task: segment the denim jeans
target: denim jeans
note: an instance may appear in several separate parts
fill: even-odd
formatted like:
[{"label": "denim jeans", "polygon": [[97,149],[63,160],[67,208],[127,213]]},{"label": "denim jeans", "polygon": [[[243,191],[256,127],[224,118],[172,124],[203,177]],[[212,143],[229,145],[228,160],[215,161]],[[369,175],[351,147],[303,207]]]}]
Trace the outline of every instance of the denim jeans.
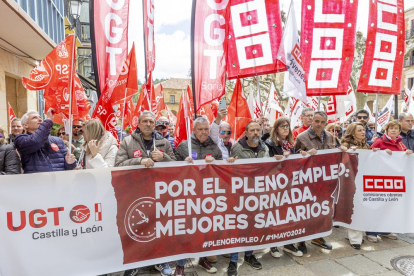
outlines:
[{"label": "denim jeans", "polygon": [[390,234],[391,233],[379,232],[366,232],[366,235],[370,235],[375,236],[375,237],[379,235],[379,234],[386,235]]},{"label": "denim jeans", "polygon": [[[237,264],[238,260],[238,255],[239,253],[237,252],[235,253],[231,253],[230,256],[230,261],[232,262],[236,262]],[[245,254],[245,256],[249,256],[253,254],[253,251],[246,251]]]}]

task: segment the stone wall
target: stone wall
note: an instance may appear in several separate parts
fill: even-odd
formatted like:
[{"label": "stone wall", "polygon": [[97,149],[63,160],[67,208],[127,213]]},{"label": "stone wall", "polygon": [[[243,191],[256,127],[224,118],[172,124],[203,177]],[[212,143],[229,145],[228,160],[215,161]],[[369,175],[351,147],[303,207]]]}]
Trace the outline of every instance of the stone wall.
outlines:
[{"label": "stone wall", "polygon": [[0,128],[3,128],[7,133],[9,128],[8,123],[8,112],[7,101],[11,104],[16,116],[21,117],[27,110],[32,109],[37,110],[37,95],[36,91],[30,91],[23,87],[21,80],[21,76],[28,76],[35,65],[30,64],[22,59],[12,54],[0,49]]}]

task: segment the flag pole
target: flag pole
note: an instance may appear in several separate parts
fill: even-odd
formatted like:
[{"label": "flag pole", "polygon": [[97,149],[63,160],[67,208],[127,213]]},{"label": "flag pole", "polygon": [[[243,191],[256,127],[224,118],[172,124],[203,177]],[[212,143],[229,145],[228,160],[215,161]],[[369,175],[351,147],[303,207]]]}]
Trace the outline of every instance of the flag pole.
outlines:
[{"label": "flag pole", "polygon": [[72,56],[71,65],[70,75],[69,98],[69,146],[68,150],[70,154],[71,152],[72,154],[71,146],[72,148],[72,138],[73,132],[72,128],[73,122],[72,107],[72,103],[73,77],[74,66],[75,66],[74,62],[76,51],[76,35],[75,37],[76,31],[76,26],[75,24],[73,31],[73,37],[74,35],[73,42]]},{"label": "flag pole", "polygon": [[123,109],[121,123],[121,134],[120,141],[124,140],[123,139],[123,129],[124,119],[126,106],[126,102],[127,88],[125,88],[125,93],[124,98]]},{"label": "flag pole", "polygon": [[142,1],[143,21],[143,33],[144,49],[145,59],[144,57],[145,65],[145,77],[146,83],[148,83],[147,66],[147,57],[146,52],[147,54],[146,43],[145,31],[146,25],[145,18],[144,1]]},{"label": "flag pole", "polygon": [[189,119],[190,119],[187,113],[187,103],[186,103],[188,95],[187,96],[186,91],[187,90],[183,91],[183,97],[184,113],[185,121],[187,136],[188,151],[189,157],[192,157],[191,138],[190,131]]},{"label": "flag pole", "polygon": [[[260,106],[259,105],[261,112],[261,116],[264,116],[264,114],[261,101],[260,88],[260,80],[258,75],[256,74],[257,87],[258,87],[257,91],[259,100],[259,104]],[[263,135],[265,131],[264,130],[264,119],[261,127],[261,134]]]},{"label": "flag pole", "polygon": [[196,8],[197,0],[193,0],[192,3],[192,8],[191,29],[191,78],[192,90],[194,106],[194,119],[198,118],[197,117],[197,103],[195,87],[195,54],[194,50],[195,46],[194,40],[195,28],[195,20]]},{"label": "flag pole", "polygon": [[377,90],[376,99],[376,105],[375,120],[375,134],[377,133],[377,129],[378,113],[378,92]]}]

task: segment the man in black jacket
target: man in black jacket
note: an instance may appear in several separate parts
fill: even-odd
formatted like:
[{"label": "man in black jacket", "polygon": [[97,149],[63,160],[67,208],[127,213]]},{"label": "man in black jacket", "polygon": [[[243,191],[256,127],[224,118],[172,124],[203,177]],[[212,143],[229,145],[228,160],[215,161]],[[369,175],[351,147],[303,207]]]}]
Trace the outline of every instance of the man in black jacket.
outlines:
[{"label": "man in black jacket", "polygon": [[401,113],[398,118],[398,120],[401,125],[401,131],[400,135],[402,136],[402,141],[406,148],[414,151],[414,133],[412,129],[413,127],[413,115],[409,113]]}]

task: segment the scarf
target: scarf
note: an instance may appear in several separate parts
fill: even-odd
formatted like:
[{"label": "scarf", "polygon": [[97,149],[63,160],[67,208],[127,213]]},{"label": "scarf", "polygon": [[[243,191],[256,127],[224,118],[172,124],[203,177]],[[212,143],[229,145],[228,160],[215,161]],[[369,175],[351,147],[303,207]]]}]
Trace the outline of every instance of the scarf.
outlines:
[{"label": "scarf", "polygon": [[402,140],[402,137],[400,135],[395,138],[397,139],[393,140],[389,135],[385,134],[383,135],[391,142],[396,144]]}]

